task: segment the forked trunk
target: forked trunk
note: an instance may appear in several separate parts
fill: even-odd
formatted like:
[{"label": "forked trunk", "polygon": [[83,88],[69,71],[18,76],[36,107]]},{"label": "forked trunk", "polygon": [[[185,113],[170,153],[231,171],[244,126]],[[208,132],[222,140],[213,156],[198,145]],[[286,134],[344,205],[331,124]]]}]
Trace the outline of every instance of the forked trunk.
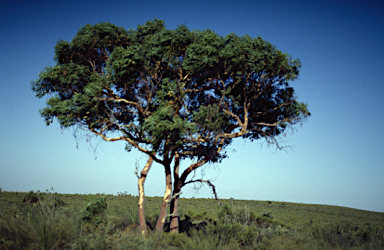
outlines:
[{"label": "forked trunk", "polygon": [[145,166],[141,172],[140,178],[139,178],[138,182],[139,200],[138,205],[138,209],[139,223],[142,236],[143,235],[147,233],[147,229],[144,211],[145,196],[144,189],[144,182],[153,162],[153,159],[150,155],[149,158]]},{"label": "forked trunk", "polygon": [[167,166],[165,166],[166,182],[165,194],[164,195],[160,210],[159,218],[158,218],[156,226],[156,230],[159,232],[163,232],[164,228],[164,226],[167,216],[167,209],[172,192],[172,181],[170,167],[169,165]]}]

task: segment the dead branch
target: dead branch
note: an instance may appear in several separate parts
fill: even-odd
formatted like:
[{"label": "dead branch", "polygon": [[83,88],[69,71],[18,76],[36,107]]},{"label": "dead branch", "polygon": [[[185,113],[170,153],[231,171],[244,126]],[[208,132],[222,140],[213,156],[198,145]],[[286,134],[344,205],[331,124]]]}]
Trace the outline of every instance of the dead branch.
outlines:
[{"label": "dead branch", "polygon": [[215,196],[215,201],[216,199],[219,203],[221,201],[218,198],[215,187],[210,181],[211,180],[196,179],[198,180],[192,180],[184,183],[184,185],[197,182],[206,183],[211,187],[212,191],[213,192]]}]

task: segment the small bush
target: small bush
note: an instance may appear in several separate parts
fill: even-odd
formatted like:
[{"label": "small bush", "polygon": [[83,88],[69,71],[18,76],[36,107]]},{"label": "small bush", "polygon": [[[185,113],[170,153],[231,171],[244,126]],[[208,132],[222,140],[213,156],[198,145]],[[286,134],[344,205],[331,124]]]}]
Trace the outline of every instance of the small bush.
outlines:
[{"label": "small bush", "polygon": [[250,225],[251,221],[251,217],[254,218],[254,215],[249,210],[246,206],[242,207],[233,205],[230,208],[228,205],[224,205],[220,212],[219,210],[218,216],[219,220],[224,223],[237,223],[245,225]]},{"label": "small bush", "polygon": [[153,213],[145,216],[146,218],[146,223],[148,227],[152,230],[156,228],[156,226],[158,218],[158,214],[155,212]]},{"label": "small bush", "polygon": [[262,213],[262,217],[266,217],[272,219],[273,219],[272,213],[273,212],[269,211],[264,210]]},{"label": "small bush", "polygon": [[130,205],[126,210],[125,214],[130,224],[139,224],[138,209],[137,205]]},{"label": "small bush", "polygon": [[232,203],[231,207],[225,204],[218,213],[218,221],[216,225],[211,224],[208,228],[208,232],[218,237],[221,246],[228,245],[232,239],[232,244],[237,243],[242,247],[258,248],[268,244],[269,240],[276,236],[279,236],[289,231],[283,228],[280,224],[272,220],[273,217],[271,212],[267,211],[263,212],[262,216],[256,217],[256,215],[249,210],[247,206],[241,207],[242,206],[237,206]]},{"label": "small bush", "polygon": [[58,197],[55,197],[54,199],[53,206],[58,207],[65,206],[66,204],[65,202]]},{"label": "small bush", "polygon": [[39,199],[43,199],[42,198],[39,193],[35,193],[34,191],[30,191],[27,195],[25,195],[22,201],[25,203],[35,203],[39,201]]},{"label": "small bush", "polygon": [[138,212],[138,208],[137,205],[131,205],[126,208],[118,207],[117,211],[120,215],[115,222],[117,222],[117,223],[109,233],[111,234],[117,232],[115,231],[119,230],[122,232],[126,230],[131,231],[135,231],[136,228],[139,224]]},{"label": "small bush", "polygon": [[97,227],[102,223],[106,223],[106,214],[107,206],[106,197],[102,197],[95,199],[88,203],[84,210],[82,212],[82,220],[88,223],[90,223]]}]

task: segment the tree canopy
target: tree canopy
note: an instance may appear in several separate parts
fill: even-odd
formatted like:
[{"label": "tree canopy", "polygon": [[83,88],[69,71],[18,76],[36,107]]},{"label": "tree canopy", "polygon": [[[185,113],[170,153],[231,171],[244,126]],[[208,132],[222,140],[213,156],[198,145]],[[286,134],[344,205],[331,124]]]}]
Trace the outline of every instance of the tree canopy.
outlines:
[{"label": "tree canopy", "polygon": [[[71,42],[59,41],[55,48],[55,67],[48,67],[39,74],[39,78],[32,82],[32,89],[39,98],[49,95],[46,107],[40,111],[48,126],[56,118],[62,127],[76,126],[86,130],[108,141],[125,140],[129,148],[134,147],[147,154],[155,161],[165,167],[166,174],[170,174],[170,165],[174,160],[174,192],[179,190],[187,181],[189,173],[206,163],[219,161],[227,156],[224,148],[230,144],[234,138],[241,137],[252,141],[263,138],[274,143],[279,135],[284,134],[289,127],[301,122],[310,115],[306,104],[298,101],[294,90],[288,83],[297,78],[301,65],[298,59],[293,59],[260,37],[238,36],[233,33],[226,36],[220,36],[211,30],[193,31],[182,25],[173,30],[167,29],[162,21],[156,19],[139,26],[135,29],[129,30],[107,23],[83,26]],[[178,168],[179,161],[188,158],[195,162],[179,175]]]}]

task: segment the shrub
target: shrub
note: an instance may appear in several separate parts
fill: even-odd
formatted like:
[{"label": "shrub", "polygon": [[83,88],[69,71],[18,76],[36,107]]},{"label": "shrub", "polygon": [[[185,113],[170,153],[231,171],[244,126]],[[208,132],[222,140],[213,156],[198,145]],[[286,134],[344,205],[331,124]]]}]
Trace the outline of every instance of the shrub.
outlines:
[{"label": "shrub", "polygon": [[107,206],[106,197],[104,196],[93,200],[89,202],[85,208],[82,212],[82,220],[88,223],[90,223],[97,227],[102,223],[106,223],[106,214]]},{"label": "shrub", "polygon": [[384,247],[384,232],[383,228],[375,228],[370,226],[366,227],[360,228],[349,221],[342,221],[337,224],[332,223],[324,226],[318,226],[313,229],[313,237],[317,240],[319,240],[330,246],[335,247],[350,248],[354,247],[371,245],[373,248],[371,249],[379,249]]},{"label": "shrub", "polygon": [[126,211],[125,214],[127,218],[129,223],[132,224],[139,224],[138,209],[137,205],[131,205],[124,211]]},{"label": "shrub", "polygon": [[241,207],[242,206],[237,206],[233,204],[232,204],[230,208],[226,203],[218,213],[218,217],[220,222],[227,223],[238,223],[244,225],[250,225],[256,221],[256,216],[252,211],[251,212],[247,206]]},{"label": "shrub", "polygon": [[225,204],[218,213],[218,221],[216,225],[211,224],[207,229],[208,234],[216,235],[219,240],[220,246],[230,245],[236,245],[236,242],[242,248],[256,248],[258,249],[264,245],[268,245],[269,240],[276,236],[279,236],[289,231],[284,228],[278,223],[272,220],[273,217],[271,212],[267,211],[263,212],[262,216],[256,217],[256,215],[249,210],[247,206],[237,206],[232,203],[231,207]]},{"label": "shrub", "polygon": [[122,232],[126,230],[131,231],[135,231],[139,224],[138,211],[137,205],[131,205],[126,208],[118,207],[117,209],[119,216],[115,222],[117,222],[117,223],[109,233],[112,234],[119,230]]},{"label": "shrub", "polygon": [[273,212],[269,211],[264,210],[262,213],[262,217],[266,217],[272,219],[273,219],[272,213]]},{"label": "shrub", "polygon": [[153,214],[147,215],[146,216],[146,223],[148,227],[152,230],[155,229],[157,222],[158,218],[158,214],[155,212],[151,213]]},{"label": "shrub", "polygon": [[35,191],[31,191],[26,195],[25,195],[22,201],[25,203],[35,203],[39,201],[39,199],[43,199],[42,198],[40,195],[40,194],[33,192]]},{"label": "shrub", "polygon": [[53,204],[54,208],[55,207],[65,206],[66,204],[65,202],[58,197],[54,197]]},{"label": "shrub", "polygon": [[25,206],[17,216],[10,215],[0,218],[0,249],[55,249],[68,248],[77,234],[76,222],[74,217],[69,216],[75,214],[56,210],[55,207],[38,199],[37,204],[40,206]]}]

